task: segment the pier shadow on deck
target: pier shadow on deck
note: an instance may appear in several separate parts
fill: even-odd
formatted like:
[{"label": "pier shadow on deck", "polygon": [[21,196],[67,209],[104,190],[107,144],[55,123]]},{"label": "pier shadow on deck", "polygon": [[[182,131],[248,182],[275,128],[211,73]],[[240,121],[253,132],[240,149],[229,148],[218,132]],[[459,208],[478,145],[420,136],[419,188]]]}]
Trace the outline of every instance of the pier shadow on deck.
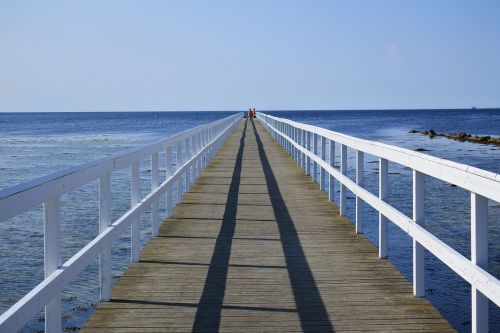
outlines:
[{"label": "pier shadow on deck", "polygon": [[174,212],[174,216],[161,226],[160,235],[149,242],[141,253],[141,261],[131,265],[113,288],[112,301],[101,303],[82,331],[87,332],[266,332],[401,331],[452,331],[451,327],[428,301],[413,297],[411,284],[386,260],[378,260],[376,249],[363,236],[355,235],[352,223],[343,217],[339,217],[337,208],[270,137],[261,126],[249,120],[240,124],[211,164]]}]

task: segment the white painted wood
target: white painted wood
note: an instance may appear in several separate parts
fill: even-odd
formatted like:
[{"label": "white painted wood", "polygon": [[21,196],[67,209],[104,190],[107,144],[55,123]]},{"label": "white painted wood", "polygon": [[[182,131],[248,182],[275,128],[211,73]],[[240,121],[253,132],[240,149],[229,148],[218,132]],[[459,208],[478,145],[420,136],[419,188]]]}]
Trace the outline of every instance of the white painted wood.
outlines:
[{"label": "white painted wood", "polygon": [[[312,173],[311,162],[311,158],[309,154],[308,154],[306,158],[306,173],[307,175],[311,175]],[[306,148],[310,153],[311,149],[312,133],[308,132],[306,132]]]},{"label": "white painted wood", "polygon": [[[190,142],[189,138],[186,138],[184,143],[184,147],[185,153],[184,151],[185,160],[189,160],[191,158],[190,153]],[[190,179],[189,181],[190,175],[189,168],[188,168],[185,173],[184,178],[184,184],[183,189],[184,187],[184,193],[188,191],[189,183],[190,185]]]},{"label": "white painted wood", "polygon": [[[329,165],[334,168],[335,160],[335,142],[331,140],[329,140]],[[335,187],[334,184],[334,178],[333,174],[329,173],[329,200],[333,202],[334,202]]]},{"label": "white painted wood", "polygon": [[[383,214],[387,219],[391,221],[411,237],[417,240],[421,245],[454,271],[467,282],[476,288],[498,306],[500,306],[500,281],[483,269],[476,265],[439,239],[399,211],[373,194],[357,185],[357,184],[330,165],[316,157],[309,151],[303,147],[295,146],[305,155],[312,159],[316,158],[319,164],[323,167],[340,182],[356,195],[362,198],[364,202]],[[268,124],[268,130],[276,134],[282,135],[270,124]]]},{"label": "white painted wood", "polygon": [[[158,201],[161,195],[178,180],[187,167],[192,166],[196,159],[195,155],[190,161],[180,168],[169,178],[139,202],[102,232],[88,244],[46,278],[0,316],[0,332],[14,332],[18,330],[29,320],[35,316],[46,304],[50,310],[60,305],[59,293],[88,265],[104,251],[119,234],[132,225],[134,221],[138,221],[141,214],[150,207],[153,202]],[[1,192],[0,201],[26,198],[35,194],[40,194],[40,198],[32,198],[31,203],[39,201],[46,202],[50,205],[52,200],[47,194],[52,194],[51,186],[60,179],[54,179],[49,176],[46,184],[37,180],[34,186],[39,186],[35,191],[28,186],[15,187],[15,191],[10,190]],[[97,172],[93,165],[89,167],[93,176],[85,173],[89,170],[80,169],[75,173],[66,170],[61,177],[65,181],[56,184],[62,185],[62,189],[56,189],[63,192],[72,191],[74,184],[81,184],[82,179],[90,181],[105,175],[113,170],[112,166],[108,169],[108,163],[113,164],[114,159],[110,159],[101,164],[107,166]],[[200,128],[207,133],[214,126],[218,124],[218,128],[213,140],[207,141],[206,145],[197,155],[202,156],[213,147],[219,145],[235,127],[242,117],[235,115],[216,122],[193,129],[197,132]],[[48,209],[47,221],[56,220],[51,217],[58,210]],[[53,232],[45,234],[49,239],[60,238]],[[172,138],[180,140],[185,139],[184,132]],[[66,182],[74,177],[83,177],[76,182]],[[168,142],[172,145],[176,144],[177,140],[169,139],[163,142]],[[54,242],[48,241],[52,246],[47,252],[53,253]],[[49,185],[47,193],[37,192]],[[157,147],[159,151],[167,147],[162,145]],[[131,154],[139,158],[148,154],[142,154],[137,155]],[[61,316],[53,315],[52,318],[59,318],[59,326]],[[51,310],[49,313],[53,314],[57,311]],[[10,211],[5,216],[15,211]],[[53,323],[50,319],[47,323]],[[57,328],[55,332],[61,332]],[[151,147],[147,146],[148,152]],[[126,154],[122,156],[132,156]],[[23,191],[18,191],[21,187]]]},{"label": "white painted wood", "polygon": [[[293,157],[295,161],[298,166],[300,165],[300,158],[298,152],[298,150],[294,147],[296,146],[292,144],[291,146],[293,153]],[[299,131],[297,128],[293,127],[292,126],[292,130],[293,140],[295,144],[298,144],[299,140]]]},{"label": "white painted wood", "polygon": [[176,170],[181,168],[179,167],[181,167],[183,163],[182,148],[182,143],[180,140],[176,145]]},{"label": "white painted wood", "polygon": [[[301,145],[302,143],[302,137],[301,130],[297,128],[296,129],[296,133],[295,142],[297,145]],[[302,153],[296,148],[295,147],[297,165],[301,168],[302,168]]]},{"label": "white painted wood", "polygon": [[[418,243],[414,238],[413,241],[413,292],[415,297],[425,297],[425,250],[423,246]],[[424,187],[425,181],[425,175],[415,170],[413,172],[413,220],[419,225],[423,227],[425,224],[425,213],[424,209],[425,195]]]},{"label": "white painted wood", "polygon": [[[465,258],[428,232],[412,220],[372,194],[358,186],[344,175],[316,156],[297,145],[296,149],[300,150],[303,154],[312,159],[343,183],[346,187],[397,225],[461,276],[478,291],[487,296],[498,305],[500,301],[500,286],[498,280],[481,268]],[[165,181],[158,189],[139,202],[137,206],[126,214],[90,243],[56,271],[0,317],[0,330],[3,331],[7,328],[17,327],[24,317],[27,320],[56,294],[82,269],[101,252],[103,247],[110,243],[111,237],[122,228],[130,226],[133,220],[138,219],[141,213],[164,193],[169,183],[178,180],[178,175],[185,171],[184,166],[180,173],[171,178],[169,182]],[[186,165],[192,166],[189,161]]]},{"label": "white painted wood", "polygon": [[[159,152],[152,154],[151,159],[151,190],[156,189],[159,185]],[[153,237],[156,237],[158,234],[158,230],[160,221],[159,212],[159,201],[157,201],[152,203],[151,208],[151,232]]]},{"label": "white painted wood", "polygon": [[[320,189],[323,191],[327,190],[326,189],[326,170],[325,172],[324,168],[320,168]],[[321,159],[324,160],[326,159],[326,138],[322,137],[320,137],[321,143]]]},{"label": "white painted wood", "polygon": [[[180,175],[195,163],[195,159],[191,159],[156,190],[152,192],[92,241],[13,306],[0,316],[0,331],[16,331],[39,310],[48,303],[87,265],[101,253],[120,232],[131,225],[134,220],[166,191],[169,185],[180,179]],[[500,306],[500,282],[482,268],[461,255],[406,216],[379,198],[359,186],[347,177],[317,156],[297,144],[290,142],[304,155],[316,162],[351,191],[394,223],[440,260],[471,284],[472,288],[488,298],[496,304]],[[166,141],[176,145],[176,140],[171,141],[167,140],[160,146],[151,146],[144,149],[125,154],[119,158],[112,158],[89,165],[54,175],[0,192],[0,220],[16,212],[48,200],[55,193],[64,193],[115,170],[128,165],[145,156],[150,156],[154,149],[160,150],[165,148]],[[451,182],[467,189],[484,187],[478,195],[485,194],[494,200],[498,194],[498,175],[481,170],[451,162],[434,158],[427,159],[427,154],[409,154],[407,160],[402,159],[402,153],[397,147],[387,146],[395,149],[392,153],[396,158],[387,158],[403,165],[416,165],[415,170],[421,172],[429,166],[430,173],[423,172],[443,180],[456,179]],[[207,127],[207,132],[215,139],[210,141],[208,149],[201,151],[201,155],[210,151],[211,155],[221,146],[217,138],[224,138],[221,128],[215,129]],[[366,141],[366,148],[375,147],[371,154],[384,158],[387,150],[377,155],[376,151],[386,145]],[[271,123],[266,127],[277,137],[285,139],[282,133],[277,133]],[[231,124],[225,122],[227,131],[234,128],[236,122],[236,116]],[[17,200],[26,199],[13,209],[8,209],[8,205],[15,205]],[[353,144],[363,146],[364,140]],[[473,205],[476,210],[482,205]],[[185,137],[175,137],[182,141]],[[306,129],[312,126],[304,125]],[[436,170],[430,170],[432,165]],[[481,214],[473,213],[477,217]]]},{"label": "white painted wood", "polygon": [[[299,129],[299,145],[303,147],[305,146],[305,134],[303,130]],[[304,171],[305,169],[305,155],[298,149],[297,148],[300,158],[300,166]]]},{"label": "white painted wood", "polygon": [[[173,174],[173,165],[172,146],[168,146],[165,150],[166,175],[166,176],[167,181]],[[166,216],[167,218],[171,217],[173,204],[172,190],[172,186],[169,186],[167,190],[166,191]]]},{"label": "white painted wood", "polygon": [[[277,125],[279,129],[279,131],[283,133],[284,132],[283,129],[283,123],[281,122],[277,122],[276,126]],[[284,141],[282,137],[277,137],[278,140],[277,140],[280,146],[283,146],[283,143]]]},{"label": "white painted wood", "polygon": [[380,157],[413,169],[428,175],[456,185],[472,192],[477,193],[495,201],[500,202],[500,174],[498,174],[463,164],[439,158],[418,152],[403,148],[362,139],[310,125],[303,124],[286,119],[269,116],[269,119],[274,120],[278,119],[283,122],[290,124],[304,130],[314,132],[329,139],[348,146],[353,149],[362,151],[368,154]]},{"label": "white painted wood", "polygon": [[[111,192],[111,174],[108,174],[101,177],[99,181],[99,233],[104,232],[111,224],[111,201],[112,197]],[[111,242],[105,247],[103,248],[99,256],[100,286],[100,301],[109,301],[110,299],[112,282],[111,267],[112,262],[111,253]]]},{"label": "white painted wood", "polygon": [[[181,146],[181,142],[178,142],[176,146],[176,171],[180,169],[183,163],[182,151]],[[181,179],[177,181],[176,186],[176,204],[181,202],[182,198],[182,179]],[[211,141],[211,131],[209,131],[209,138]]]},{"label": "white painted wood", "polygon": [[[286,124],[284,123],[280,123],[281,127],[281,131],[284,133],[286,133],[286,127],[285,129]],[[284,150],[286,151],[285,143],[285,139],[284,141],[283,139],[281,144]]]},{"label": "white painted wood", "polygon": [[[471,260],[473,264],[475,264],[485,270],[488,268],[488,199],[480,195],[471,192]],[[476,288],[472,285],[472,333],[488,332],[488,298]]]},{"label": "white painted wood", "polygon": [[[290,126],[288,124],[284,124],[284,129],[288,136],[290,136],[290,130],[289,132]],[[290,153],[289,147],[290,145],[288,140],[287,140],[285,140],[285,152],[286,150],[289,155]]]},{"label": "white painted wood", "polygon": [[[340,215],[345,217],[346,213],[346,196],[347,190],[346,186],[342,183],[340,185]],[[341,160],[340,169],[342,174],[346,176],[347,170],[347,146],[345,145],[341,145]]]},{"label": "white painted wood", "polygon": [[[198,156],[198,160],[196,166],[196,172],[195,176],[196,180],[201,174],[201,170],[202,162],[201,156]],[[201,134],[200,132],[197,136],[197,138],[195,150],[197,153],[203,148],[201,139],[202,140]]]},{"label": "white painted wood", "polygon": [[[318,182],[318,165],[315,159],[313,161],[313,171],[312,178],[314,182]],[[318,154],[318,135],[315,133],[313,133],[313,151],[315,156],[319,155]]]},{"label": "white painted wood", "polygon": [[[296,144],[301,145],[303,144],[303,139],[302,130],[301,130],[297,128],[297,137]],[[296,152],[298,160],[298,165],[301,169],[303,165],[303,155],[296,147]]]},{"label": "white painted wood", "polygon": [[[140,170],[139,161],[135,161],[131,166],[131,210],[140,200]],[[131,224],[131,262],[138,262],[140,253],[140,229],[139,218]]]},{"label": "white painted wood", "polygon": [[[290,136],[290,132],[288,130],[289,125],[287,124],[283,124],[283,128],[284,132],[288,135],[286,136]],[[283,140],[283,144],[285,148],[285,150],[289,155],[290,153],[290,151],[288,149],[288,142],[287,140]]]},{"label": "white painted wood", "polygon": [[[44,209],[44,275],[46,279],[57,270],[61,266],[60,243],[60,197],[55,197],[47,200],[43,205]],[[61,323],[61,301],[59,293],[54,293],[45,307],[45,332],[61,332],[62,328]]]},{"label": "white painted wood", "polygon": [[[362,188],[364,184],[364,153],[360,151],[356,151],[356,184]],[[362,199],[358,196],[356,197],[355,230],[356,234],[363,234],[363,203]]]},{"label": "white painted wood", "polygon": [[[387,249],[388,245],[387,243],[388,239],[387,222],[387,218],[379,211],[379,259],[387,258]],[[388,193],[388,160],[381,158],[379,158],[379,198],[384,201],[387,199]]]},{"label": "white painted wood", "polygon": [[59,196],[74,189],[84,185],[96,179],[100,176],[113,170],[114,160],[107,160],[102,163],[92,164],[83,169],[78,168],[73,168],[59,172],[19,185],[0,191],[0,221],[8,219],[30,209],[31,208],[42,203],[48,198]]},{"label": "white painted wood", "polygon": [[209,131],[214,127],[222,124],[226,127],[230,124],[240,119],[237,114],[222,119],[215,122],[203,125],[179,133],[165,140],[161,140],[153,144],[133,149],[125,153],[118,154],[53,173],[49,175],[21,184],[0,191],[0,222],[19,214],[37,205],[41,204],[48,198],[59,196],[97,179],[103,175],[130,166],[134,161],[143,159],[149,157],[152,153],[160,151],[166,147],[184,139],[189,135],[196,132]]}]

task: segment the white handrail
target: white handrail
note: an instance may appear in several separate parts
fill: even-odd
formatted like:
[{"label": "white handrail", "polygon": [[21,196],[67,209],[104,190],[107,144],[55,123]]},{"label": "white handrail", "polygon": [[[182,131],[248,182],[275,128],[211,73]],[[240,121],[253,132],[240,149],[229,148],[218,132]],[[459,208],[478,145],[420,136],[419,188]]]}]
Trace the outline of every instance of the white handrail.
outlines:
[{"label": "white handrail", "polygon": [[[328,187],[330,192],[330,200],[333,200],[333,179],[339,181],[342,189],[347,188],[356,195],[356,211],[360,211],[360,206],[364,201],[379,212],[379,257],[385,258],[388,245],[382,240],[387,239],[387,231],[384,225],[386,219],[391,221],[413,238],[413,272],[414,296],[425,296],[424,277],[423,248],[428,250],[470,284],[472,289],[472,332],[488,332],[488,299],[500,307],[500,281],[486,271],[488,258],[487,227],[487,200],[500,201],[500,175],[470,166],[446,160],[394,146],[357,138],[322,128],[264,114],[259,112],[256,117],[283,147],[314,180],[321,183],[324,171],[329,175],[330,183]],[[471,234],[472,250],[471,261],[423,228],[423,181],[425,174],[459,186],[471,192]],[[358,161],[356,165],[358,178],[356,183],[346,176],[346,148],[354,149],[357,153],[357,158],[362,160],[363,152],[380,158],[380,193],[387,191],[387,161],[391,161],[413,169],[413,208],[413,219],[405,215],[386,202],[384,196],[377,197],[362,187],[361,171],[363,163]],[[322,139],[322,150],[326,146],[323,140],[328,140],[330,147],[330,152],[334,152],[335,142],[340,143],[342,150],[340,171],[333,167],[335,156],[331,156],[327,162],[323,153],[321,157],[317,155],[318,137]],[[341,190],[340,213],[345,215],[345,191]],[[356,214],[356,232],[362,231],[362,214]],[[311,162],[321,169],[321,177],[318,181],[316,173],[311,171]]]},{"label": "white handrail", "polygon": [[184,131],[164,140],[143,147],[135,148],[127,152],[89,162],[85,164],[62,170],[34,180],[14,186],[8,188],[0,191],[0,221],[6,220],[23,212],[43,202],[43,198],[47,198],[60,195],[87,184],[105,174],[129,166],[135,161],[141,160],[152,154],[182,141],[187,138],[220,125],[228,121],[234,115],[217,121]]},{"label": "white handrail", "polygon": [[[108,300],[111,287],[110,249],[111,244],[126,227],[132,226],[132,261],[138,260],[139,250],[139,219],[142,213],[151,207],[152,211],[152,235],[157,234],[158,222],[158,202],[162,194],[167,193],[167,217],[170,217],[173,204],[172,188],[176,184],[178,199],[186,191],[213,157],[241,118],[241,114],[235,114],[215,122],[188,130],[151,145],[52,174],[5,190],[0,192],[0,221],[13,217],[39,204],[44,202],[45,270],[46,276],[44,280],[0,316],[0,332],[15,332],[34,316],[45,305],[45,332],[61,332],[61,309],[59,293],[87,266],[100,255],[101,300]],[[62,265],[60,264],[59,233],[59,198],[63,194],[88,183],[100,178],[100,234]],[[116,221],[110,225],[110,187],[109,179],[112,172],[128,166],[132,167],[132,207]],[[141,199],[134,191],[138,188],[140,160],[150,156],[152,163],[152,184],[156,182],[147,196]],[[158,155],[161,152],[166,154],[167,179],[158,186]],[[172,169],[171,148],[177,147],[175,173]],[[184,153],[179,149],[184,143]]]}]

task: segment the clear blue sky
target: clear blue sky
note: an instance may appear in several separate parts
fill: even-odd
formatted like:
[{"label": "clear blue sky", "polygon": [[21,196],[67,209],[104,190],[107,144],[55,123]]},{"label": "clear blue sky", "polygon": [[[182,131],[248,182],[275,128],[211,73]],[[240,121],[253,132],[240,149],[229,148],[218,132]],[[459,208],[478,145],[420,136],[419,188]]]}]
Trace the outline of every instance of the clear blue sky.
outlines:
[{"label": "clear blue sky", "polygon": [[0,111],[227,110],[244,109],[253,105],[258,109],[345,109],[487,107],[500,107],[500,1],[427,0],[357,1],[278,1],[262,0],[240,1],[21,1],[0,0]]}]

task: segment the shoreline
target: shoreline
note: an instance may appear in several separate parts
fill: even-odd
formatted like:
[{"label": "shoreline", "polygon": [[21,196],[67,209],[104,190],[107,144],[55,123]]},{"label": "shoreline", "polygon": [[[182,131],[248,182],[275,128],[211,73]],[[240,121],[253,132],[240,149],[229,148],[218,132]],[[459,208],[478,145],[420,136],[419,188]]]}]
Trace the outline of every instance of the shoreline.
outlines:
[{"label": "shoreline", "polygon": [[449,139],[462,142],[469,142],[483,144],[487,144],[491,145],[500,146],[500,137],[495,137],[487,135],[483,136],[476,135],[465,133],[466,132],[450,133],[445,134],[443,133],[438,133],[431,129],[427,131],[412,130],[408,133],[415,134],[422,134],[427,136],[431,138],[439,137],[443,137]]}]

